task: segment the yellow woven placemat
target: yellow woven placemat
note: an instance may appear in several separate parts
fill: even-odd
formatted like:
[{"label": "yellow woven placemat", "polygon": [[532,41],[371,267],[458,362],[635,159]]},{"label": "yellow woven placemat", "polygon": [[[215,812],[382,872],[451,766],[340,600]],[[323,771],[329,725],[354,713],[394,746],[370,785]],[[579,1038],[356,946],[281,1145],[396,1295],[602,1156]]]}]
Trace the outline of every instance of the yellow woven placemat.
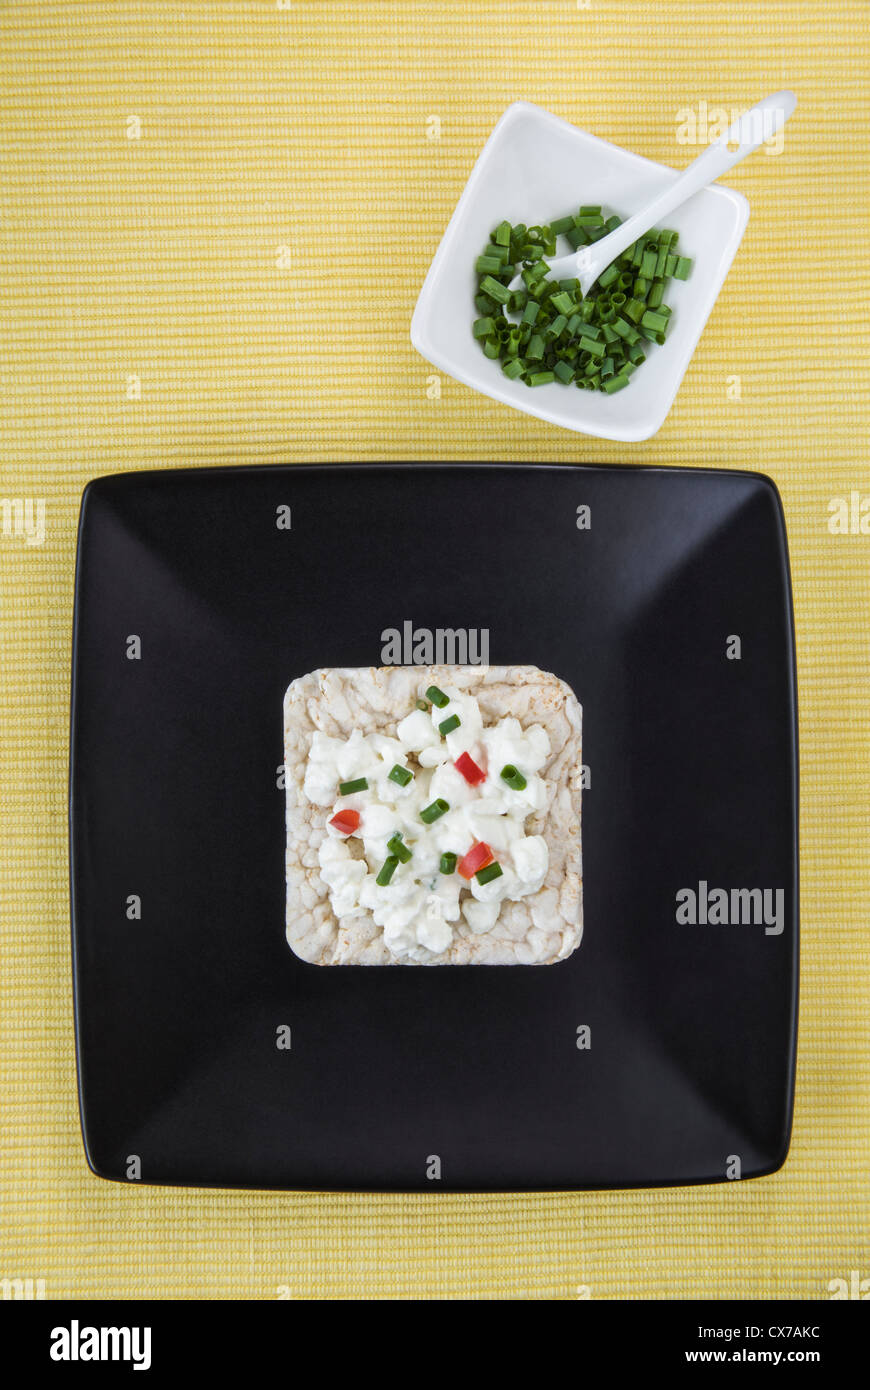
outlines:
[{"label": "yellow woven placemat", "polygon": [[[492,0],[182,3],[7,3],[0,10],[3,71],[2,116],[4,397],[2,498],[32,504],[30,540],[16,532],[14,507],[2,539],[3,789],[2,1277],[44,1279],[46,1297],[275,1297],[281,1286],[293,1296],[573,1298],[584,1284],[595,1298],[829,1297],[828,1281],[868,1269],[868,812],[868,636],[870,536],[830,533],[830,499],[867,494],[867,13],[864,1],[699,4],[696,0]],[[75,526],[81,486],[96,473],[153,466],[347,459],[480,458],[747,466],[771,473],[782,491],[790,536],[797,619],[802,741],[802,1007],[794,1141],[786,1167],[768,1180],[703,1189],[532,1196],[367,1196],[208,1192],[111,1186],[85,1167],[77,1120],[69,964],[65,786]],[[727,180],[747,194],[753,213],[737,259],[667,422],[654,440],[626,447],[571,435],[493,403],[442,377],[439,396],[408,340],[409,314],[429,260],[485,137],[511,100],[527,98],[617,143],[681,168],[696,151],[677,142],[680,110],[745,106],[784,85],[800,97],[780,155],[756,154]]]}]

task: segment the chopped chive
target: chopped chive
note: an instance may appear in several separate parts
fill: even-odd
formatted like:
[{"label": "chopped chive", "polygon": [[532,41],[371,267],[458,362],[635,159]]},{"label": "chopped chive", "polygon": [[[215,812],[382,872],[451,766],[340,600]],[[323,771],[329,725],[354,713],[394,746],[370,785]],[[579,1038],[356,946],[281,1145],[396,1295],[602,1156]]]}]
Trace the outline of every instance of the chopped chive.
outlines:
[{"label": "chopped chive", "polygon": [[550,225],[552,232],[557,235],[566,233],[570,228],[574,226],[574,219],[571,215],[554,220]]},{"label": "chopped chive", "polygon": [[441,689],[432,684],[425,692],[428,700],[437,708],[444,708],[449,702],[449,698]]},{"label": "chopped chive", "polygon": [[527,780],[518,770],[514,765],[509,764],[503,767],[500,774],[501,779],[505,781],[507,785],[516,790],[522,790],[526,788],[527,784]]},{"label": "chopped chive", "polygon": [[502,305],[506,303],[510,296],[510,292],[507,286],[503,285],[498,281],[492,278],[492,275],[486,274],[481,283],[481,289]]},{"label": "chopped chive", "polygon": [[455,714],[438,724],[439,733],[443,736],[445,736],[460,726],[461,722],[460,717]]},{"label": "chopped chive", "polygon": [[494,240],[497,245],[504,246],[508,246],[510,241],[511,231],[511,224],[506,220],[500,223],[494,234]]},{"label": "chopped chive", "polygon": [[552,383],[555,379],[555,375],[553,370],[544,370],[529,374],[526,379],[528,385],[535,386]]},{"label": "chopped chive", "polygon": [[641,321],[641,327],[650,329],[655,332],[659,332],[663,333],[667,331],[669,321],[668,317],[654,311],[648,311],[643,314]]},{"label": "chopped chive", "polygon": [[406,864],[412,857],[412,852],[403,842],[401,833],[397,832],[387,842],[387,847],[391,855],[401,862]]},{"label": "chopped chive", "polygon": [[350,795],[362,791],[367,790],[369,785],[365,776],[357,779],[339,783],[339,793],[342,795]]},{"label": "chopped chive", "polygon": [[399,862],[397,856],[389,856],[384,863],[376,878],[376,884],[380,886],[385,886],[389,884]]},{"label": "chopped chive", "polygon": [[611,394],[622,389],[629,384],[630,376],[623,371],[610,377],[607,381],[603,383],[603,389],[606,393]]},{"label": "chopped chive", "polygon": [[420,812],[420,819],[425,823],[430,824],[445,814],[449,809],[449,803],[442,798],[438,798]]},{"label": "chopped chive", "polygon": [[567,385],[573,378],[574,374],[574,370],[568,361],[562,360],[555,363],[553,370],[556,377]]},{"label": "chopped chive", "polygon": [[503,870],[497,861],[477,871],[475,877],[479,884],[483,885],[503,875]]},{"label": "chopped chive", "polygon": [[395,764],[388,775],[388,779],[401,786],[407,786],[414,776],[413,772],[409,769],[397,764]]},{"label": "chopped chive", "polygon": [[673,277],[680,280],[685,280],[688,278],[692,265],[691,259],[678,255],[673,272]]},{"label": "chopped chive", "polygon": [[452,852],[445,852],[441,857],[439,867],[440,874],[451,874],[455,871],[457,862],[457,855]]}]

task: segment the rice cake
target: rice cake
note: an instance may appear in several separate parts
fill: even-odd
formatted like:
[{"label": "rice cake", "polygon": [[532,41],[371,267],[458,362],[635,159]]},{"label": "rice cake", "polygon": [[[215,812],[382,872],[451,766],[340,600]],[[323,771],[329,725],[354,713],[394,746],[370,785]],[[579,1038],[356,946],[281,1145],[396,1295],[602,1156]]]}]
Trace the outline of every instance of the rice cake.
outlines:
[{"label": "rice cake", "polygon": [[[582,709],[567,683],[534,666],[439,666],[323,668],[292,681],[284,698],[284,739],[286,802],[286,932],[289,945],[300,960],[319,965],[547,964],[566,959],[578,946],[582,936],[582,860],[581,843]],[[328,834],[328,809],[338,785],[307,783],[316,799],[305,793],[310,754],[321,742],[381,735],[385,749],[417,702],[430,687],[450,687],[460,700],[473,695],[487,731],[518,722],[523,734],[541,726],[550,746],[540,773],[543,786],[539,802],[527,815],[523,832],[529,837],[543,837],[549,855],[544,878],[536,892],[501,902],[495,922],[488,930],[473,930],[461,916],[453,928],[449,945],[441,950],[419,945],[393,950],[372,912],[360,907],[336,911],[321,872],[322,847]]]}]

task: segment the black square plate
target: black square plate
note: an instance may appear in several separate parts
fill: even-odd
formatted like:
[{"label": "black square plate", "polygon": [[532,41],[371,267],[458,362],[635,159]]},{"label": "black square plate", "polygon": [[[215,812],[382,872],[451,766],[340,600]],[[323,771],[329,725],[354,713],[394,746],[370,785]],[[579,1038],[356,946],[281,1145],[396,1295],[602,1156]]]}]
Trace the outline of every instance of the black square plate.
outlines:
[{"label": "black square plate", "polygon": [[[102,1177],[193,1185],[400,1190],[506,1190],[710,1182],[773,1172],[786,1155],[791,1119],[797,1000],[797,799],[795,670],[787,548],[779,497],[768,478],[743,472],[506,464],[380,464],[159,471],[99,478],[83,495],[76,588],[71,773],[73,932],[80,1103],[88,1163]],[[408,621],[416,628],[488,629],[492,664],[532,663],[567,680],[581,701],[589,788],[583,792],[584,941],[566,962],[538,967],[316,967],[297,960],[285,941],[281,699],[290,680],[318,667],[381,665],[382,632]]]}]

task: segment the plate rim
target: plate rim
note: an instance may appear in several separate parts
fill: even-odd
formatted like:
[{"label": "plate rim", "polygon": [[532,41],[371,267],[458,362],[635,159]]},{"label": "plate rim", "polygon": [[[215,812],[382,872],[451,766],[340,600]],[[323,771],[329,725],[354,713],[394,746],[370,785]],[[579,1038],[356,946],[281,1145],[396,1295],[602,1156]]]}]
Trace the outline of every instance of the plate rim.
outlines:
[{"label": "plate rim", "polygon": [[[78,1119],[86,1161],[91,1172],[103,1180],[129,1186],[130,1180],[102,1169],[91,1149],[85,1123],[85,1092],[80,985],[82,965],[78,936],[75,778],[78,770],[77,733],[80,639],[82,608],[81,585],[88,509],[93,498],[157,478],[182,482],[273,473],[357,472],[372,469],[402,472],[464,470],[624,474],[699,475],[706,479],[735,477],[753,483],[768,494],[774,505],[777,545],[783,577],[787,634],[789,761],[793,788],[791,826],[794,936],[791,948],[790,1026],[784,1049],[788,1072],[781,1145],[769,1164],[740,1179],[741,1183],[770,1176],[782,1169],[790,1150],[794,1124],[800,1007],[800,716],[794,595],[785,512],[779,488],[773,478],[760,470],[672,465],[476,460],[395,461],[391,460],[158,467],[108,472],[89,479],[82,490],[76,538],[70,668],[67,798],[67,837],[72,990]],[[340,1184],[233,1183],[186,1180],[137,1179],[134,1185],[229,1191],[380,1193],[414,1196],[449,1194],[621,1191],[720,1185],[728,1179],[703,1177],[673,1180],[587,1183],[571,1187],[543,1182],[520,1187],[515,1183],[460,1184],[441,1182],[436,1192],[374,1183],[351,1186]]]}]

